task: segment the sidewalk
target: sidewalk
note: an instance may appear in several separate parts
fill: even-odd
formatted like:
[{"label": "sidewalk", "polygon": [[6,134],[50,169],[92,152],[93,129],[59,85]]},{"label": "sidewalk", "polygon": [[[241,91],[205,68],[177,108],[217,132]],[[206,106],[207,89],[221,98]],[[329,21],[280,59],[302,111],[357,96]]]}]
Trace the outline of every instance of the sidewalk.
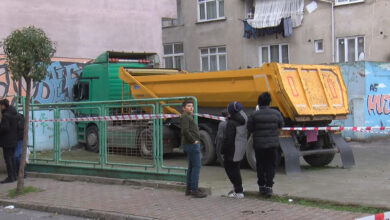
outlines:
[{"label": "sidewalk", "polygon": [[271,202],[250,198],[239,200],[213,195],[203,199],[197,199],[186,196],[181,191],[143,186],[111,184],[105,184],[77,181],[72,181],[72,177],[62,181],[46,178],[28,177],[25,181],[25,186],[32,186],[42,189],[42,192],[31,193],[11,199],[6,196],[8,190],[16,187],[16,183],[0,184],[0,205],[12,204],[18,207],[43,211],[56,212],[61,214],[74,215],[84,217],[106,219],[222,219],[270,219],[274,220],[293,219],[317,219],[351,220],[357,217],[367,216],[368,214],[343,212],[309,207]]}]

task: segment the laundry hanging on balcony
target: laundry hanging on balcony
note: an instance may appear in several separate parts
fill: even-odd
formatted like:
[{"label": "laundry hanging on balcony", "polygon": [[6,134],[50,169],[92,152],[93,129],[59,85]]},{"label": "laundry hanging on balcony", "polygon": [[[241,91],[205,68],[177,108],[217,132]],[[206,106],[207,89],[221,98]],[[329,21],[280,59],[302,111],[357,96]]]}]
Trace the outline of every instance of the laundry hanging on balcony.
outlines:
[{"label": "laundry hanging on balcony", "polygon": [[259,29],[263,28],[274,27],[279,26],[283,18],[291,17],[291,21],[292,27],[297,27],[301,25],[303,18],[304,0],[256,0],[255,5],[255,11],[253,19],[248,19],[247,21],[249,25],[253,28]]},{"label": "laundry hanging on balcony", "polygon": [[268,35],[276,34],[276,37],[279,33],[280,34],[284,37],[288,37],[292,35],[293,31],[292,26],[292,22],[290,17],[286,18],[282,18],[280,24],[274,27],[270,27],[258,29],[254,28],[249,25],[247,20],[243,20],[244,26],[244,33],[243,37],[248,39],[252,38],[256,39],[258,37],[262,37]]}]

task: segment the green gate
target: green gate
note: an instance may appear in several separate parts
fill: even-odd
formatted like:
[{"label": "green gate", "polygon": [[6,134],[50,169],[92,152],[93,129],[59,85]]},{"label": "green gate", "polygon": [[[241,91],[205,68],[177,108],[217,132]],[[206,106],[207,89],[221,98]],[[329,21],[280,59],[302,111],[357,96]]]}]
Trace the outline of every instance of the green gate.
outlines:
[{"label": "green gate", "polygon": [[[168,129],[166,123],[177,124],[180,116],[171,114],[164,114],[166,107],[181,109],[181,103],[186,99],[193,99],[195,116],[197,112],[197,100],[193,97],[176,97],[174,98],[160,98],[117,101],[83,102],[36,104],[31,104],[29,136],[29,144],[31,152],[27,169],[31,171],[53,173],[100,176],[104,177],[164,180],[185,182],[186,172],[186,163],[183,155],[178,165],[164,157],[164,153],[175,152],[181,152],[180,148],[171,148],[180,146],[180,130],[174,126]],[[164,132],[173,134],[170,139],[164,138]]]}]

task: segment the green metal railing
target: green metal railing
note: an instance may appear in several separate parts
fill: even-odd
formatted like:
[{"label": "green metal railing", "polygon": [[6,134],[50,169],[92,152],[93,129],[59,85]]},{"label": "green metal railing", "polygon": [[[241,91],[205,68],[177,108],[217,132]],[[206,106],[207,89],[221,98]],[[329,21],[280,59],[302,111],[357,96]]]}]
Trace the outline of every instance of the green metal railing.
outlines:
[{"label": "green metal railing", "polygon": [[[197,113],[197,100],[193,97],[176,97],[174,98],[160,98],[117,101],[79,102],[42,104],[31,104],[31,119],[34,119],[34,112],[53,111],[53,134],[52,147],[47,150],[39,150],[42,146],[36,146],[37,122],[31,122],[31,128],[33,144],[32,157],[29,166],[29,170],[44,172],[58,172],[74,174],[93,175],[124,178],[158,179],[165,180],[185,181],[186,168],[179,166],[169,166],[164,163],[163,135],[164,119],[136,120],[94,120],[92,116],[110,116],[115,115],[118,109],[131,111],[125,115],[138,114],[162,114],[164,108],[181,106],[182,101],[186,99],[192,99],[194,103],[194,113]],[[96,126],[98,131],[97,135],[99,147],[97,153],[87,152],[84,148],[75,146],[64,148],[60,147],[67,141],[61,136],[67,134],[69,143],[69,130],[76,132],[74,137],[79,138],[80,131],[84,131],[83,141],[89,142],[86,132],[89,126]],[[76,118],[90,117],[88,121],[68,122],[60,121],[62,113],[68,113]],[[140,143],[145,143],[152,151],[149,156],[140,154]],[[140,133],[144,130],[145,137]],[[45,157],[52,154],[52,158]],[[197,122],[197,116],[193,119]],[[21,96],[21,103],[24,103]]]}]

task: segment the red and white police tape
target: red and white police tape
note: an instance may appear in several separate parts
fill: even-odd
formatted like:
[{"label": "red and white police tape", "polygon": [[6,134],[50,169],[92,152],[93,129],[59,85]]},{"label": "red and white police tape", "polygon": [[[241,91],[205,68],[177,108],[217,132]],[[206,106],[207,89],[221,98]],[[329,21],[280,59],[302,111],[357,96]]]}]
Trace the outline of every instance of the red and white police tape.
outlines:
[{"label": "red and white police tape", "polygon": [[390,212],[386,212],[382,213],[373,215],[360,218],[355,218],[355,220],[390,220]]},{"label": "red and white police tape", "polygon": [[[34,119],[29,122],[39,122],[37,123],[46,122],[64,122],[97,121],[114,121],[137,120],[147,120],[160,119],[175,118],[180,117],[180,115],[174,114],[137,114],[133,115],[125,115],[103,116],[93,116],[74,118],[47,119]],[[359,127],[355,126],[353,127],[331,126],[327,126],[325,127],[284,127],[280,130],[287,131],[341,131],[345,130],[357,132],[373,133],[384,134],[390,134],[390,127],[380,126],[375,126]],[[224,121],[227,119],[225,117],[199,113],[196,116],[211,119],[215,120]]]}]

